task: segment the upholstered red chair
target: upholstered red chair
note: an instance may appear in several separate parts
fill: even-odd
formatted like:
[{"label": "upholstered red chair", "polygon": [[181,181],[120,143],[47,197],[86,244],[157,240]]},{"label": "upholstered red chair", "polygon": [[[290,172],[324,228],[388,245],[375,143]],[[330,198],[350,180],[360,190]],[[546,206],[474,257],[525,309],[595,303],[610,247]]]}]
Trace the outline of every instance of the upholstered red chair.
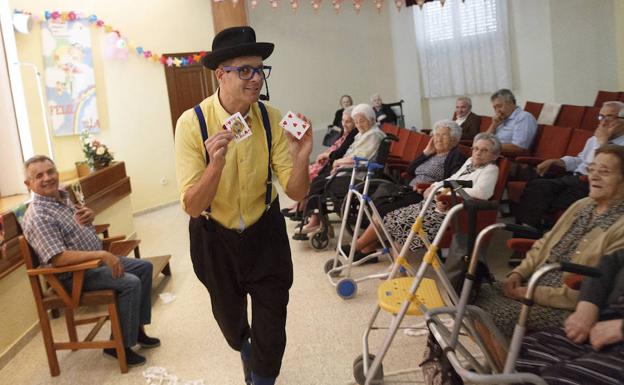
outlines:
[{"label": "upholstered red chair", "polygon": [[525,104],[524,110],[527,112],[531,113],[535,118],[537,120],[543,107],[544,103],[542,103],[527,101]]},{"label": "upholstered red chair", "polygon": [[560,126],[570,127],[575,129],[580,128],[586,108],[585,106],[581,106],[562,104],[558,117],[555,121],[555,125]]},{"label": "upholstered red chair", "polygon": [[405,150],[408,140],[409,136],[411,135],[412,131],[404,128],[399,128],[399,129],[396,135],[399,141],[394,141],[390,144],[390,148],[388,157],[388,161],[398,161],[404,157]]},{"label": "upholstered red chair", "polygon": [[598,117],[601,107],[587,107],[581,123],[580,129],[593,132],[596,128],[598,124]]},{"label": "upholstered red chair", "polygon": [[602,107],[603,103],[609,101],[613,101],[622,100],[624,97],[624,93],[615,91],[603,91],[601,90],[597,92],[596,98],[594,103],[594,107]]}]

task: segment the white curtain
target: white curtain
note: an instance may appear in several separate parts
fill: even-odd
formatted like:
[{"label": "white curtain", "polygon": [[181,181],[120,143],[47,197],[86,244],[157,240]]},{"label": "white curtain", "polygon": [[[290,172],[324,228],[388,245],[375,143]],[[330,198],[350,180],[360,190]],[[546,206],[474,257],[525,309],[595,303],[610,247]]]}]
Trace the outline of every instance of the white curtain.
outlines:
[{"label": "white curtain", "polygon": [[439,1],[427,2],[421,10],[418,6],[413,6],[416,37],[424,95],[426,97],[439,97],[493,92],[501,88],[511,88],[511,72],[509,55],[507,16],[507,0],[446,0],[443,7]]}]

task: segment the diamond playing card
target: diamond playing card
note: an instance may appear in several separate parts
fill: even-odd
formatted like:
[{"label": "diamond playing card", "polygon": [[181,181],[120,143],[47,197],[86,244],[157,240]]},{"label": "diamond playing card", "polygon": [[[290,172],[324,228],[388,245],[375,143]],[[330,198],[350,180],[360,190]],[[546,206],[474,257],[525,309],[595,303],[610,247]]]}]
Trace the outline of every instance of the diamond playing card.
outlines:
[{"label": "diamond playing card", "polygon": [[281,120],[280,125],[282,128],[290,132],[297,140],[301,139],[310,126],[310,124],[301,119],[292,111],[288,111]]},{"label": "diamond playing card", "polygon": [[225,129],[235,134],[234,141],[237,143],[251,136],[252,132],[250,128],[241,114],[238,112],[230,116],[224,123]]}]

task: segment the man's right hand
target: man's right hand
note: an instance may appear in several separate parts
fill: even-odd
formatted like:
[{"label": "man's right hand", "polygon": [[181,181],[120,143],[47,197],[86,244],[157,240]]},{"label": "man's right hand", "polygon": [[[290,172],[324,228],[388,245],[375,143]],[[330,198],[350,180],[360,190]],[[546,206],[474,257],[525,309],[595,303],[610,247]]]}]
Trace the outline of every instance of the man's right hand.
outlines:
[{"label": "man's right hand", "polygon": [[204,143],[206,149],[208,153],[209,159],[209,165],[216,168],[221,169],[225,166],[225,158],[227,151],[227,147],[231,140],[234,139],[234,134],[228,131],[224,130],[216,133],[207,139]]},{"label": "man's right hand", "polygon": [[546,172],[550,169],[551,166],[556,165],[560,166],[565,168],[565,163],[560,159],[549,159],[542,162],[536,166],[536,171],[538,175],[543,176],[544,176]]},{"label": "man's right hand", "polygon": [[124,268],[119,258],[113,254],[105,251],[102,259],[105,264],[111,269],[112,277],[115,278],[120,278],[124,273]]}]

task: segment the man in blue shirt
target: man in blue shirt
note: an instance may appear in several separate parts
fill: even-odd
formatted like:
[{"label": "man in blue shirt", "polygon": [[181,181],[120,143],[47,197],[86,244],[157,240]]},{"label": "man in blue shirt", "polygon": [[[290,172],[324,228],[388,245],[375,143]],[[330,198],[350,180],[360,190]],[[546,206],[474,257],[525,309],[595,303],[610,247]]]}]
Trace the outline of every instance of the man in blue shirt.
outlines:
[{"label": "man in blue shirt", "polygon": [[[610,143],[624,146],[624,102],[612,101],[603,104],[598,117],[599,123],[594,135],[588,139],[582,151],[576,156],[565,156],[561,158],[545,160],[537,166],[536,171],[542,177],[534,179],[528,182],[521,197],[516,214],[516,222],[525,224],[542,229],[542,216],[549,211],[565,210],[574,202],[588,195],[588,184],[586,178],[588,165],[593,161],[595,150],[605,144]],[[556,178],[542,178],[552,166],[559,166],[571,174]]]},{"label": "man in blue shirt", "polygon": [[503,154],[512,155],[521,155],[527,153],[533,141],[537,131],[537,122],[533,116],[516,105],[515,97],[511,91],[507,89],[500,89],[491,95],[491,101],[495,114],[492,120],[492,123],[486,132],[497,135],[502,144],[502,150]]}]

